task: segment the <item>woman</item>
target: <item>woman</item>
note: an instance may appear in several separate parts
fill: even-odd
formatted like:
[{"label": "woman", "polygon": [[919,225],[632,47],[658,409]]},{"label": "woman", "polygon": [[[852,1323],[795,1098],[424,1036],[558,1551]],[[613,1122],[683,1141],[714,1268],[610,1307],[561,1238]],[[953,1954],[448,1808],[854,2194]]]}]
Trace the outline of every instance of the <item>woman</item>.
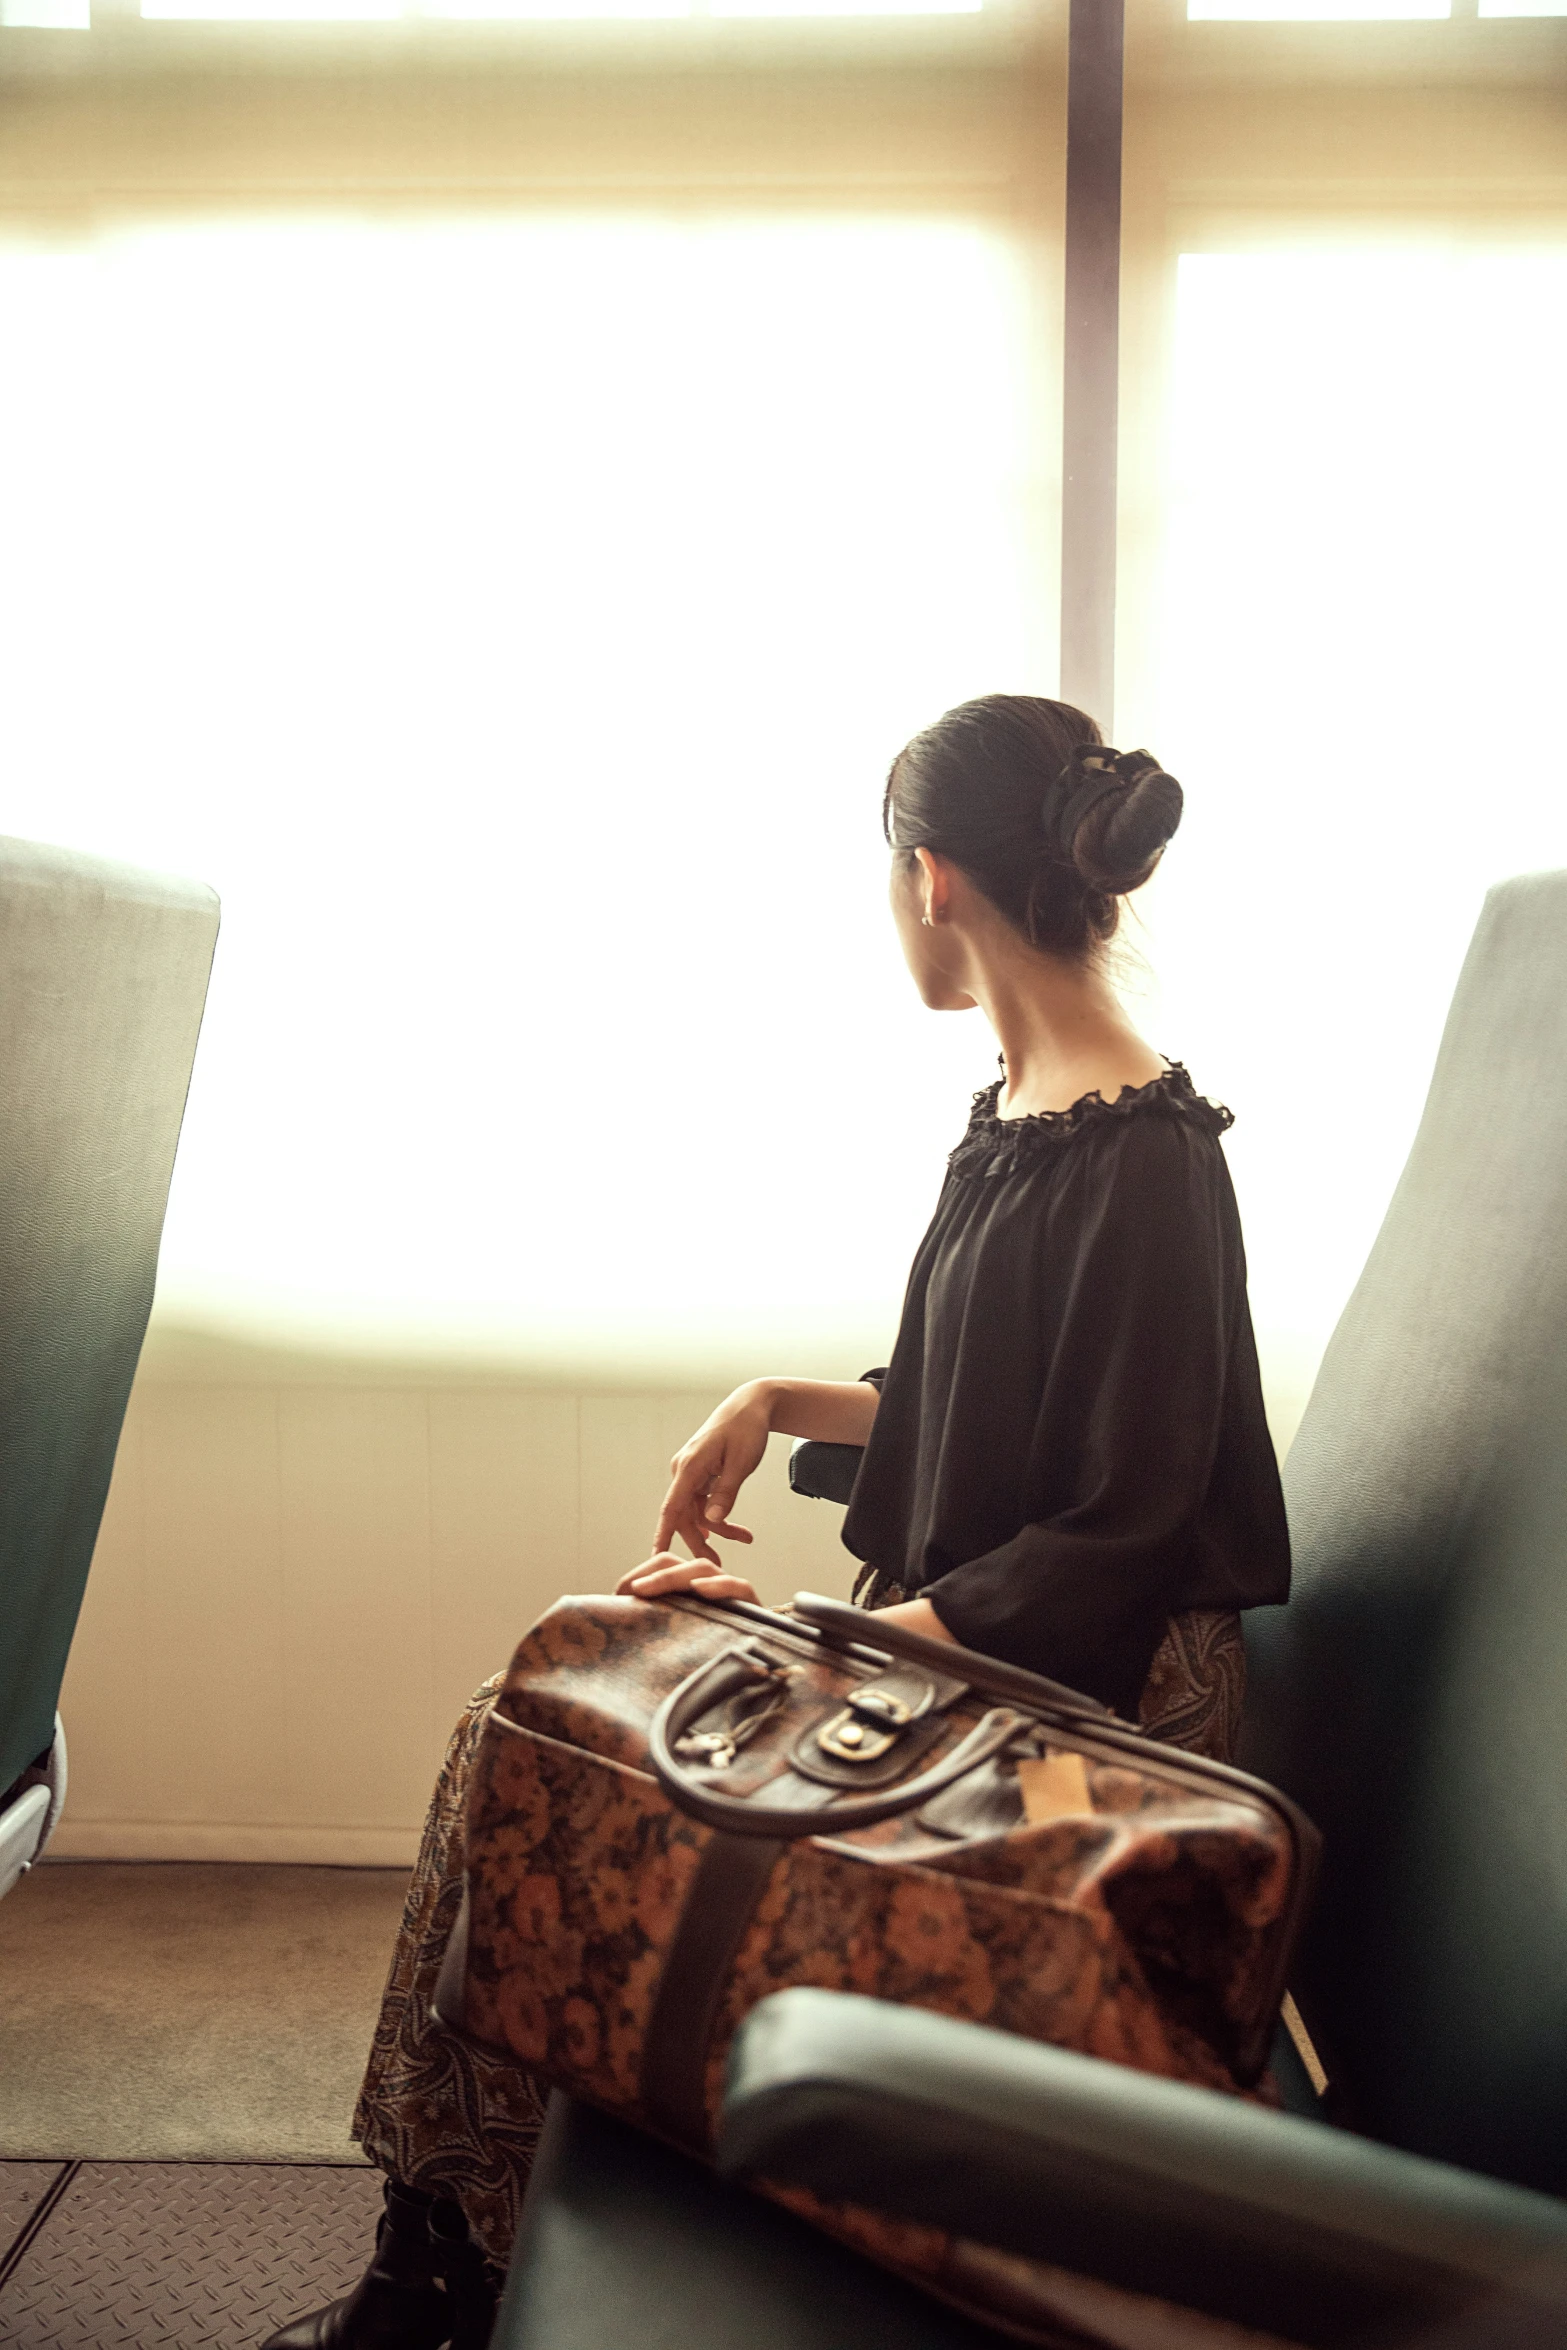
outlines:
[{"label": "woman", "polygon": [[[1154,1734],[1223,1757],[1233,1743],[1243,1669],[1237,1610],[1288,1595],[1288,1544],[1276,1466],[1263,1414],[1237,1211],[1217,1138],[1231,1121],[1136,1035],[1117,1000],[1104,961],[1124,896],[1149,879],[1181,817],[1181,788],[1145,754],[1107,751],[1092,720],[1063,703],[995,695],[948,712],[896,760],[884,796],[894,918],[918,992],[932,1009],[982,1009],[1000,1042],[1003,1077],[979,1096],[912,1271],[891,1364],[858,1384],[759,1379],[731,1394],[675,1459],[651,1558],[622,1580],[621,1592],[754,1598],[750,1583],[725,1571],[713,1542],[751,1540],[731,1514],[773,1431],[865,1447],[843,1538],[866,1564],[855,1594],[915,1630],[1002,1657],[1089,1692]],[[351,2296],[273,2336],[266,2350],[477,2349],[488,2333],[490,2264],[504,2265],[542,2111],[539,2091],[512,2063],[470,2051],[434,2022],[429,2003],[461,1891],[461,1796],[495,1682],[479,1693],[458,1729],[433,1804],[354,2126],[390,2183],[375,2261]]]}]

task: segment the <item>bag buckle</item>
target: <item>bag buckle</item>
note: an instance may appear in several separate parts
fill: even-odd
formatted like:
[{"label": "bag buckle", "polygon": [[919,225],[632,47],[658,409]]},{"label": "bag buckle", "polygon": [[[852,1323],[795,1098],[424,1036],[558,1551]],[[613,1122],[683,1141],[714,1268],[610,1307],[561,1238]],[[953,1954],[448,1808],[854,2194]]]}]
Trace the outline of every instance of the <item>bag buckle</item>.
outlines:
[{"label": "bag buckle", "polygon": [[937,1696],[934,1684],[904,1667],[868,1680],[849,1693],[842,1711],[825,1722],[818,1731],[816,1741],[821,1750],[840,1762],[869,1763],[885,1755],[903,1733],[928,1713]]}]

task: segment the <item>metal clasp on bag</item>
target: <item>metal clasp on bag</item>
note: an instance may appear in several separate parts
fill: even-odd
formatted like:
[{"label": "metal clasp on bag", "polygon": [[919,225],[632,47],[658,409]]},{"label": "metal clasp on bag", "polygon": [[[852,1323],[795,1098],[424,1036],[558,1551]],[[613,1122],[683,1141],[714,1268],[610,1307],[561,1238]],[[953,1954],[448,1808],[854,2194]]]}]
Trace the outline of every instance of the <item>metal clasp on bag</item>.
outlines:
[{"label": "metal clasp on bag", "polygon": [[815,1740],[824,1753],[843,1763],[868,1763],[881,1758],[911,1726],[929,1712],[937,1694],[933,1684],[912,1676],[906,1668],[865,1682],[849,1694],[843,1710],[821,1726]]},{"label": "metal clasp on bag", "polygon": [[747,1643],[733,1653],[761,1670],[764,1677],[724,1699],[710,1711],[716,1718],[713,1728],[688,1730],[676,1743],[674,1752],[683,1760],[721,1771],[729,1768],[739,1750],[750,1742],[787,1701],[791,1669],[776,1662],[756,1643]]}]

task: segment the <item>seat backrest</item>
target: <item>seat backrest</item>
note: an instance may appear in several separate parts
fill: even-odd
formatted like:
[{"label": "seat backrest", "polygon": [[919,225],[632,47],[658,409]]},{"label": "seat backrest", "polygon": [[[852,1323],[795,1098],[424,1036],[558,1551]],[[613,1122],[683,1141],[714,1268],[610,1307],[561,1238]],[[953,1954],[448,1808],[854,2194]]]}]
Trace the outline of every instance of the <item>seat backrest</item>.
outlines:
[{"label": "seat backrest", "polygon": [[150,1307],[169,1185],[217,932],[218,900],[204,887],[17,840],[0,839],[0,1792],[51,1744],[57,1701]]},{"label": "seat backrest", "polygon": [[[1333,1336],[1284,1474],[1296,1563],[1291,1604],[1247,1619],[1251,1672],[1242,1760],[1300,1800],[1325,1833],[1322,1892],[1301,1959],[1296,1995],[1353,2124],[1391,2143],[1544,2189],[1567,2192],[1567,1046],[1567,872],[1509,881],[1489,894],[1456,990],[1418,1135],[1368,1263]],[[1353,1103],[1336,1111],[1345,1178],[1354,1180]]]}]

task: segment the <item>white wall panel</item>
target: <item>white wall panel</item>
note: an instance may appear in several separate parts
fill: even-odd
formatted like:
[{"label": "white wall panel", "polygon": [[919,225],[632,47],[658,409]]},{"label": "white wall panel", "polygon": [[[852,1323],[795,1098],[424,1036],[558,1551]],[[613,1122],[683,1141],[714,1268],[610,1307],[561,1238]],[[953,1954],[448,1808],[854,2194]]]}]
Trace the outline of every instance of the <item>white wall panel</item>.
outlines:
[{"label": "white wall panel", "polygon": [[429,1398],[432,1568],[432,1691],[437,1735],[444,1738],[452,1719],[478,1683],[505,1664],[522,1632],[563,1592],[579,1587],[579,1401],[574,1395],[480,1392],[432,1393]]},{"label": "white wall panel", "polygon": [[[598,1396],[525,1389],[145,1384],[134,1395],[62,1703],[73,1759],[71,1797],[53,1849],[62,1857],[267,1860],[398,1866],[412,1860],[429,1788],[453,1720],[476,1683],[505,1664],[522,1633],[563,1592],[604,1589],[647,1552],[671,1454],[714,1405],[714,1392]],[[739,1513],[758,1538],[738,1564],[772,1600],[803,1587],[846,1595],[852,1564],[839,1539],[842,1511],[787,1492],[787,1440],[776,1437]]]},{"label": "white wall panel", "polygon": [[131,1423],[143,1461],[144,1523],[152,1532],[143,1584],[148,1813],[171,1821],[281,1820],[289,1814],[289,1742],[277,1734],[288,1703],[287,1632],[281,1546],[278,1399],[264,1389],[151,1390],[140,1396]]},{"label": "white wall panel", "polygon": [[715,1400],[703,1391],[636,1396],[597,1396],[582,1399],[581,1507],[583,1580],[592,1588],[610,1588],[627,1569],[647,1557],[672,1454],[709,1414]]},{"label": "white wall panel", "polygon": [[287,1739],[290,1814],[312,1824],[381,1830],[407,1822],[422,1806],[436,1757],[432,1729],[432,1607],[427,1402],[422,1392],[299,1390],[279,1398],[286,1676],[282,1730]]}]

